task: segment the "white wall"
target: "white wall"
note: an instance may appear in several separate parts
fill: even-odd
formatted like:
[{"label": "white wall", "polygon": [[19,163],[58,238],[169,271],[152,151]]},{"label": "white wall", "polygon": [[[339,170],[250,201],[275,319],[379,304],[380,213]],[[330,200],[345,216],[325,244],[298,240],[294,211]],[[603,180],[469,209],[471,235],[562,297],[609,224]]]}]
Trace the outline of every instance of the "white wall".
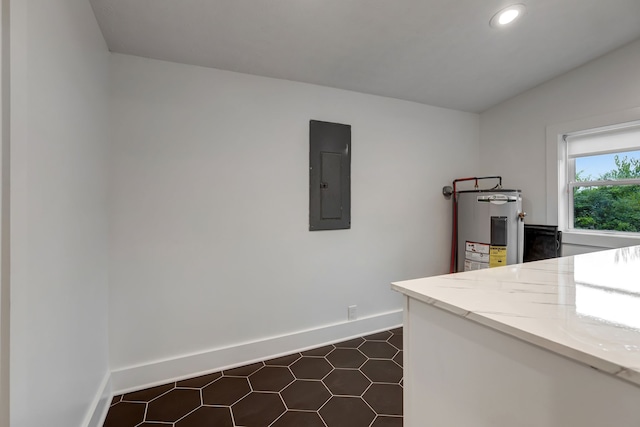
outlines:
[{"label": "white wall", "polygon": [[9,343],[10,323],[9,310],[10,304],[9,253],[9,158],[10,139],[9,129],[9,75],[8,71],[9,45],[9,0],[2,0],[0,4],[0,51],[1,55],[0,76],[0,176],[0,272],[0,426],[8,426],[10,422],[9,412]]},{"label": "white wall", "polygon": [[[480,163],[484,174],[502,174],[506,186],[523,189],[524,208],[528,213],[527,223],[547,224],[546,165],[546,126],[607,114],[640,106],[640,40],[630,44],[483,112],[480,117]],[[597,248],[565,246],[565,255],[593,250]]]},{"label": "white wall", "polygon": [[108,51],[88,1],[70,0],[16,0],[11,2],[11,337],[10,359],[11,427],[87,425],[108,378],[107,291],[108,252],[106,201],[106,169],[108,142]]},{"label": "white wall", "polygon": [[[457,176],[476,173],[478,156],[478,116],[408,102],[310,85],[114,54],[111,59],[113,162],[111,172],[111,223],[110,347],[112,368],[119,369],[346,321],[348,305],[357,304],[360,318],[401,309],[401,298],[390,290],[390,281],[447,272],[449,248],[450,202],[443,199],[440,189]],[[308,128],[310,119],[352,124],[352,226],[351,230],[308,232]]]}]

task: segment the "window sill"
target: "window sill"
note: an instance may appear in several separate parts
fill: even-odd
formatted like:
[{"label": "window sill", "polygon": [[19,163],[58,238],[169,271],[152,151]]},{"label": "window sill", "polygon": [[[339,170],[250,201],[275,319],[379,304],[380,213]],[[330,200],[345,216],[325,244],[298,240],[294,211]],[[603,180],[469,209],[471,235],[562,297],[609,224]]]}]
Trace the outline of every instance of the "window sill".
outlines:
[{"label": "window sill", "polygon": [[562,238],[563,244],[608,248],[618,248],[622,247],[640,245],[640,232],[636,235],[632,234],[622,234],[614,233],[568,230],[562,232]]}]

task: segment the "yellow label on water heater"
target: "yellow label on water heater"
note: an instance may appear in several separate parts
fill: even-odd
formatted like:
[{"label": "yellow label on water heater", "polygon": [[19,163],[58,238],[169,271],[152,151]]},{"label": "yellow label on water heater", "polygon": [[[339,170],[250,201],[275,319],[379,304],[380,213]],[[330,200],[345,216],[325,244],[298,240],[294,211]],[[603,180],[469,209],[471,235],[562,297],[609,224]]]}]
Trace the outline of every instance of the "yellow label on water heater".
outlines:
[{"label": "yellow label on water heater", "polygon": [[507,246],[490,246],[489,263],[490,268],[494,267],[498,267],[507,265]]}]

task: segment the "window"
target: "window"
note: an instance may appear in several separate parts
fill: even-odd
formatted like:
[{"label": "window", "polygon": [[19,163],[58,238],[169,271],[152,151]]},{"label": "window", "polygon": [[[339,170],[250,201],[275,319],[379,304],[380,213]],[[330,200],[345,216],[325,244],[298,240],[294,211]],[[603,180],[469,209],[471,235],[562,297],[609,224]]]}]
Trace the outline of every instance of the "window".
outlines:
[{"label": "window", "polygon": [[594,130],[566,135],[565,139],[567,154],[567,226],[567,230],[594,230],[612,232],[640,232],[640,124],[632,123],[618,126],[614,129]]},{"label": "window", "polygon": [[640,107],[613,113],[547,127],[547,224],[558,224],[563,233],[563,243],[573,245],[612,248],[635,245],[640,245]]}]

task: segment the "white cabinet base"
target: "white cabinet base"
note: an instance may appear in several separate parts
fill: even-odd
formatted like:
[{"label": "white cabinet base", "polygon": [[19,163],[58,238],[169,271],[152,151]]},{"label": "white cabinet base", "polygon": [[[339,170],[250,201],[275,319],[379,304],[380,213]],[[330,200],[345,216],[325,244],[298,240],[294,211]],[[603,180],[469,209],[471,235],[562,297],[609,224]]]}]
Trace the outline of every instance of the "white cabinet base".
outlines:
[{"label": "white cabinet base", "polygon": [[640,387],[463,318],[405,296],[404,341],[404,427],[589,427],[640,427]]}]

